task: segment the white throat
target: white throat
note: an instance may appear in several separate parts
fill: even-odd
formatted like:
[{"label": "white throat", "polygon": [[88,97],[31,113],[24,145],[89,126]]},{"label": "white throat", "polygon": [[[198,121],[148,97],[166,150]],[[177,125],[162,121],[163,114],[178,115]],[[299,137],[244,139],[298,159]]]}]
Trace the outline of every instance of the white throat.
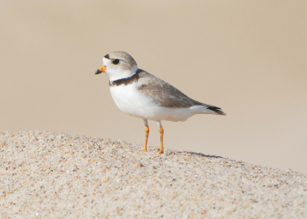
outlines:
[{"label": "white throat", "polygon": [[110,82],[111,82],[122,79],[131,77],[133,75],[137,72],[138,68],[137,65],[134,65],[131,70],[124,70],[120,68],[116,69],[117,70],[113,69],[111,69],[113,70],[108,72],[108,69],[106,72],[109,76],[109,78]]}]

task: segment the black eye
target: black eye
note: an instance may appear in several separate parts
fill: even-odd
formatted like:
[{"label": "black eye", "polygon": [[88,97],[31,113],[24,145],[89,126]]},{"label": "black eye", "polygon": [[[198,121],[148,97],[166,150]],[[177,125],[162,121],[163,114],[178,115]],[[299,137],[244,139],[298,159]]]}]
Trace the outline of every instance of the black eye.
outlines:
[{"label": "black eye", "polygon": [[121,61],[119,59],[115,59],[111,62],[116,65]]}]

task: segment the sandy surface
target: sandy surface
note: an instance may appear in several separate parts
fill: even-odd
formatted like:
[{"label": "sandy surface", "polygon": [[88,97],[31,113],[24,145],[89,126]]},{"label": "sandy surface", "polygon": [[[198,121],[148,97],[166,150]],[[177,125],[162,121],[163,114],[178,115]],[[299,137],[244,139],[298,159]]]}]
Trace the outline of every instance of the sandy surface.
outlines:
[{"label": "sandy surface", "polygon": [[284,170],[253,165],[239,161],[219,157],[180,151],[166,150],[164,155],[156,155],[157,148],[149,147],[149,153],[139,152],[143,146],[120,141],[42,131],[0,132],[0,218],[7,218],[182,218],[307,218],[307,176],[291,170]]}]

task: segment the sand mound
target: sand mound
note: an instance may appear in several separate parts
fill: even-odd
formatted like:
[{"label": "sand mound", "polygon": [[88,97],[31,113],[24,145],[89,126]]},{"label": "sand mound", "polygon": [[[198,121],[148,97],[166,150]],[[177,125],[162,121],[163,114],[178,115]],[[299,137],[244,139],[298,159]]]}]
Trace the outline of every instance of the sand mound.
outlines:
[{"label": "sand mound", "polygon": [[224,158],[188,152],[166,150],[164,155],[156,155],[157,148],[150,147],[148,153],[139,152],[143,146],[113,140],[41,131],[0,132],[0,218],[33,218],[37,217],[46,218],[157,218],[244,218],[307,218],[307,176],[290,170],[283,170],[253,165]]}]

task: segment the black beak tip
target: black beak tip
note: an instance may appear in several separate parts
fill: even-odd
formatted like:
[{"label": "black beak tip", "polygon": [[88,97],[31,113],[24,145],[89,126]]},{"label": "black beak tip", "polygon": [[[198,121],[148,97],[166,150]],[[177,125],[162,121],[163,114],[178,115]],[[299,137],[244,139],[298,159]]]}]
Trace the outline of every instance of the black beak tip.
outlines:
[{"label": "black beak tip", "polygon": [[95,75],[102,73],[102,70],[101,72],[98,68],[97,71],[96,70]]}]

